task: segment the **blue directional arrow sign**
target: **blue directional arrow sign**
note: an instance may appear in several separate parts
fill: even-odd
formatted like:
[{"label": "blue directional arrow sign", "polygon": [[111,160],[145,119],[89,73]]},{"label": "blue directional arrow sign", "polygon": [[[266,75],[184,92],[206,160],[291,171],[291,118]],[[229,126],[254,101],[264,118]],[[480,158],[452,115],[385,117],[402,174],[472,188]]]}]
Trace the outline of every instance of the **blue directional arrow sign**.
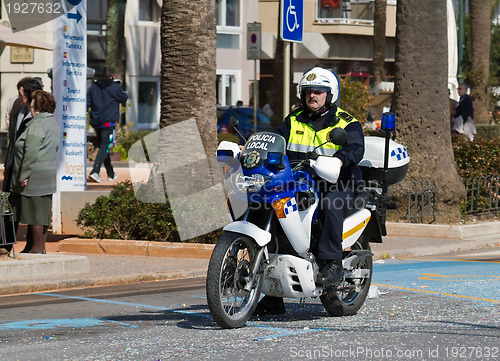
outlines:
[{"label": "blue directional arrow sign", "polygon": [[282,40],[286,41],[295,42],[302,42],[303,34],[303,17],[304,7],[303,0],[281,0],[281,22],[280,26],[281,32],[281,36]]},{"label": "blue directional arrow sign", "polygon": [[82,16],[78,10],[76,10],[76,13],[67,13],[68,20],[69,19],[74,19],[78,22],[77,23],[82,19]]}]

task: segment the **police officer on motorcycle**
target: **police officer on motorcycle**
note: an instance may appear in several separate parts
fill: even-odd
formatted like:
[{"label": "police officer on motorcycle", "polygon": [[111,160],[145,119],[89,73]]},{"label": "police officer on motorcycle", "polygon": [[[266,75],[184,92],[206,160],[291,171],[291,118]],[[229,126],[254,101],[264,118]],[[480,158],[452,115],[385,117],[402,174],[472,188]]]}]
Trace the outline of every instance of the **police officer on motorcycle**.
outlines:
[{"label": "police officer on motorcycle", "polygon": [[[299,84],[300,97],[302,106],[287,116],[284,121],[275,131],[284,137],[287,142],[287,155],[290,161],[311,158],[311,152],[334,157],[337,177],[337,182],[321,179],[314,171],[314,167],[307,169],[319,182],[322,195],[318,208],[318,217],[322,225],[316,254],[322,266],[315,282],[322,285],[333,285],[343,277],[342,258],[342,236],[343,222],[348,210],[354,206],[354,199],[362,190],[362,174],[358,164],[362,159],[364,154],[364,137],[361,124],[354,117],[343,110],[335,104],[339,98],[339,82],[337,76],[329,70],[319,67],[315,67],[304,74]],[[265,296],[260,302],[255,312],[256,315],[285,313],[285,309],[282,298]],[[347,133],[347,143],[341,146],[328,142],[329,132],[335,128],[343,128]]]}]

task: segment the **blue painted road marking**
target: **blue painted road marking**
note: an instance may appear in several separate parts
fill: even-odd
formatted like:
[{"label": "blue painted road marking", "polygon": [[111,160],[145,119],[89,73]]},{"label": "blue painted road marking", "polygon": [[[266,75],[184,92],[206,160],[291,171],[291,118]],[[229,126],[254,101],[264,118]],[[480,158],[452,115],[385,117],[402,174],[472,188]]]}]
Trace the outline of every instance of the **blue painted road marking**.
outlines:
[{"label": "blue painted road marking", "polygon": [[105,326],[107,322],[115,323],[129,327],[139,327],[136,326],[120,322],[105,319],[85,318],[78,318],[74,319],[64,318],[59,319],[44,319],[26,320],[9,322],[0,324],[0,331],[5,330],[45,330],[57,328],[80,328],[100,326]]},{"label": "blue painted road marking", "polygon": [[449,297],[456,297],[485,302],[500,303],[500,263],[488,262],[458,261],[440,261],[390,260],[383,263],[375,263],[372,281],[378,285],[407,290],[424,292],[434,294],[439,294]]}]

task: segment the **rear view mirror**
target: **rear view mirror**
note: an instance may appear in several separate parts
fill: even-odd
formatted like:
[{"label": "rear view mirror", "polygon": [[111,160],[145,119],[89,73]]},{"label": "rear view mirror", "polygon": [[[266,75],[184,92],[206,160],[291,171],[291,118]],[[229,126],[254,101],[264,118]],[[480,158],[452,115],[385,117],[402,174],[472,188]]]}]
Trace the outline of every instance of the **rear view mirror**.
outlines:
[{"label": "rear view mirror", "polygon": [[235,116],[231,116],[228,123],[229,125],[230,130],[233,135],[236,131],[235,130],[239,128],[239,120]]},{"label": "rear view mirror", "polygon": [[344,129],[340,128],[334,128],[329,134],[329,141],[337,145],[345,145],[347,142],[347,133]]}]

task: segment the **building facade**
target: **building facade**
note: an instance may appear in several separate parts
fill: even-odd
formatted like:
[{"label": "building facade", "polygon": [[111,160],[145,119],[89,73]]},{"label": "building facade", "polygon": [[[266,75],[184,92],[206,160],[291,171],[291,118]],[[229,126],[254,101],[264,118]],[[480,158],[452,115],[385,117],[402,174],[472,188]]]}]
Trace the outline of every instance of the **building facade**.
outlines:
[{"label": "building facade", "polygon": [[[341,77],[349,75],[353,79],[360,80],[369,85],[372,78],[373,46],[374,0],[304,0],[303,37],[302,43],[293,43],[293,59],[292,63],[293,83],[298,84],[304,72],[315,66],[320,66],[332,69]],[[263,59],[261,63],[261,103],[268,102],[265,98],[266,89],[270,89],[273,76],[272,72],[275,55],[276,44],[279,32],[278,16],[280,7],[280,0],[259,0],[259,19],[262,23],[262,43]],[[396,0],[387,0],[386,32],[385,71],[385,80],[391,82],[394,76],[396,18]]]},{"label": "building facade", "polygon": [[[127,5],[125,25],[126,47],[126,82],[128,91],[130,95],[130,107],[127,111],[127,123],[132,124],[134,130],[155,129],[159,127],[160,107],[160,67],[161,61],[160,38],[160,26],[161,0],[128,0]],[[258,0],[216,0],[217,38],[216,68],[217,76],[216,88],[217,92],[217,103],[221,105],[235,105],[240,99],[246,105],[250,100],[252,83],[255,76],[253,61],[246,59],[246,23],[258,21]]]}]

